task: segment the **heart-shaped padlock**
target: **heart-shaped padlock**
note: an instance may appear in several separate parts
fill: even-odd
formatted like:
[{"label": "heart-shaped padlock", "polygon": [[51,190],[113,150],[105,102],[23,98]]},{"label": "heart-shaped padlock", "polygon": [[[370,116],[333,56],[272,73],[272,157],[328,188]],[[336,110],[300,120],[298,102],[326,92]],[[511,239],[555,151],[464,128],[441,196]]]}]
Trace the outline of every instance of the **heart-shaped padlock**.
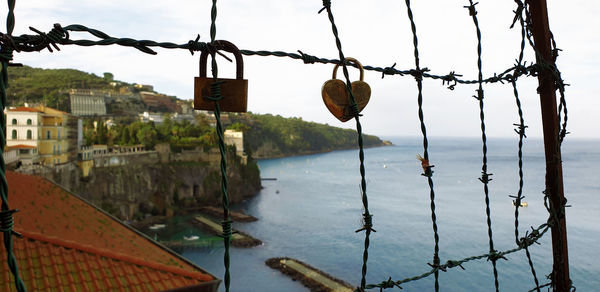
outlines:
[{"label": "heart-shaped padlock", "polygon": [[[350,95],[346,85],[342,80],[336,79],[337,71],[339,64],[336,64],[333,71],[333,78],[324,83],[322,87],[322,97],[326,106],[333,115],[341,121],[345,122],[353,118],[354,114],[351,105]],[[360,71],[360,80],[351,83],[352,91],[355,100],[358,106],[358,111],[361,112],[366,106],[369,101],[371,93],[370,85],[363,81],[364,75],[364,70],[360,62],[353,58],[347,57],[345,61],[351,62],[357,65]]]}]

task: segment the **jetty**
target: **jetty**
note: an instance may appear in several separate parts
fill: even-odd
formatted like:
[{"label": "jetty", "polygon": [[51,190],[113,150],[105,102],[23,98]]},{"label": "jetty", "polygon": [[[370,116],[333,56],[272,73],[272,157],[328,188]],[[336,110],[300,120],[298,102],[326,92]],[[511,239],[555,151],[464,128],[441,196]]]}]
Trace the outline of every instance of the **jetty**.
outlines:
[{"label": "jetty", "polygon": [[217,238],[215,239],[208,239],[189,241],[174,240],[168,241],[158,241],[163,245],[169,248],[177,250],[186,249],[201,248],[214,245],[222,244],[222,239]]},{"label": "jetty", "polygon": [[311,266],[298,260],[284,257],[285,258],[272,258],[267,260],[265,264],[272,268],[277,270],[289,276],[295,281],[299,280],[302,284],[313,292],[353,292],[354,290],[351,285]]},{"label": "jetty", "polygon": [[[238,230],[233,230],[234,234],[232,235],[231,244],[236,247],[252,247],[257,246],[263,244],[260,240],[252,237],[242,232],[236,231]],[[222,231],[222,226],[218,223],[207,217],[203,215],[199,215],[195,217],[193,222],[205,230],[216,235],[221,235]]]},{"label": "jetty", "polygon": [[[255,217],[241,212],[231,211],[229,212],[231,219],[236,222],[252,222],[257,221],[259,220]],[[223,216],[223,210],[224,209],[211,206],[204,206],[206,207],[201,207],[197,210],[214,218],[222,218]]]}]

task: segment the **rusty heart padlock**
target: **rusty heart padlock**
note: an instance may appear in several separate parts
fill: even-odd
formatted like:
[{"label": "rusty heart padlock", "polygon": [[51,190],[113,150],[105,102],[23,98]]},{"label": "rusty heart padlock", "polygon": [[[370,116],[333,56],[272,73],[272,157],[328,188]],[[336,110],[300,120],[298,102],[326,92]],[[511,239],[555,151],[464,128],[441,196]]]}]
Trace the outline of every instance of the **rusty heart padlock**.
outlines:
[{"label": "rusty heart padlock", "polygon": [[[219,102],[220,110],[227,112],[247,112],[247,101],[248,81],[243,78],[243,59],[241,53],[235,45],[228,41],[222,40],[218,40],[213,43],[215,49],[233,53],[236,64],[236,79],[231,79],[219,78],[216,80],[224,82],[220,85],[220,90],[222,98]],[[206,97],[211,97],[211,85],[214,81],[212,77],[207,78],[207,61],[209,53],[205,51],[202,51],[199,64],[200,76],[194,78],[194,109],[199,110],[206,110],[213,111],[215,107],[214,102]]]},{"label": "rusty heart padlock", "polygon": [[[340,64],[336,64],[333,71],[333,78],[324,83],[322,87],[322,97],[326,106],[332,114],[342,122],[346,122],[354,117],[354,111],[352,110],[350,96],[345,82],[336,78],[338,68]],[[364,70],[361,64],[356,59],[348,57],[345,61],[351,62],[358,66],[360,73],[360,79],[351,83],[352,91],[353,95],[358,106],[358,111],[361,112],[366,106],[369,101],[371,93],[370,85],[363,81],[364,77]]]}]

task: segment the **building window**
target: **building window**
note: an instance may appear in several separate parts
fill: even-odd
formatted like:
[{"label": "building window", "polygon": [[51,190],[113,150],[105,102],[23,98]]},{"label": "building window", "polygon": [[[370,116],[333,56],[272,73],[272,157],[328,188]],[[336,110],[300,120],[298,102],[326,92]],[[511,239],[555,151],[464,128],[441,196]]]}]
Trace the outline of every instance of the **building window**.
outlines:
[{"label": "building window", "polygon": [[53,154],[56,154],[56,145],[53,145]]},{"label": "building window", "polygon": [[61,136],[61,132],[59,128],[57,134],[57,139],[60,139]]},{"label": "building window", "polygon": [[32,131],[31,130],[27,130],[27,139],[30,140],[32,139]]},{"label": "building window", "polygon": [[17,124],[17,120],[16,119],[12,119],[12,124],[15,125]]},{"label": "building window", "polygon": [[61,152],[61,145],[58,145],[57,148],[57,153],[60,154]]},{"label": "building window", "polygon": [[32,125],[32,120],[31,119],[27,119],[27,125]]},{"label": "building window", "polygon": [[19,149],[19,154],[25,155],[29,154],[29,150],[27,149]]},{"label": "building window", "polygon": [[50,132],[49,129],[46,133],[46,139],[50,139],[51,135],[50,136]]},{"label": "building window", "polygon": [[17,139],[17,131],[16,130],[12,130],[12,139]]}]

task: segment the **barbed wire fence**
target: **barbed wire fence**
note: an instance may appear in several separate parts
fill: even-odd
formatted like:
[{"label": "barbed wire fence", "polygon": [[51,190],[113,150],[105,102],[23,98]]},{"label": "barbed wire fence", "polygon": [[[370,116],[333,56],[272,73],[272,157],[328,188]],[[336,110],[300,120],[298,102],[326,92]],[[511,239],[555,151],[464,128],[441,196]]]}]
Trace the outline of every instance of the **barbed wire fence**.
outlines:
[{"label": "barbed wire fence", "polygon": [[[477,57],[478,79],[464,79],[462,75],[452,71],[446,74],[434,74],[427,68],[420,65],[416,24],[409,0],[405,0],[413,37],[415,68],[396,69],[396,64],[388,67],[364,66],[364,70],[381,72],[383,76],[414,77],[418,91],[417,99],[419,120],[423,139],[423,175],[427,178],[430,191],[430,202],[434,244],[433,263],[427,263],[432,268],[425,273],[397,280],[390,277],[378,283],[368,284],[366,280],[369,240],[369,236],[373,229],[372,215],[369,211],[365,174],[360,116],[350,83],[347,66],[356,66],[345,60],[334,19],[330,0],[323,0],[323,7],[319,12],[326,11],[331,24],[340,59],[328,59],[307,54],[300,50],[296,53],[261,50],[239,50],[243,54],[249,56],[260,56],[285,57],[299,60],[306,64],[337,64],[342,66],[357,127],[361,181],[360,189],[363,206],[363,227],[356,232],[366,230],[360,286],[355,290],[400,288],[402,284],[435,275],[435,291],[439,291],[439,273],[458,267],[464,269],[463,264],[476,260],[486,259],[492,263],[495,289],[500,291],[496,261],[524,249],[535,285],[531,291],[540,291],[541,288],[551,286],[557,291],[567,291],[574,287],[568,277],[568,260],[559,252],[554,252],[554,267],[548,283],[540,284],[528,249],[551,229],[553,234],[553,247],[559,250],[566,248],[566,234],[563,242],[554,240],[554,232],[560,233],[564,226],[566,199],[558,200],[552,196],[558,188],[562,192],[562,176],[560,172],[560,146],[567,133],[568,114],[565,93],[565,84],[555,63],[559,50],[549,29],[550,57],[544,56],[538,40],[540,34],[536,29],[539,5],[545,10],[545,0],[513,0],[517,6],[511,28],[518,24],[521,31],[521,41],[519,54],[515,64],[488,77],[483,78],[481,54],[482,49],[481,34],[477,18],[476,3],[470,0],[466,7],[473,20],[477,36]],[[423,92],[422,81],[427,78],[441,81],[450,91],[463,84],[478,84],[475,97],[479,104],[482,139],[482,175],[479,179],[484,185],[485,208],[489,242],[489,252],[460,259],[447,259],[444,264],[439,257],[439,238],[436,220],[433,168],[429,161],[428,140],[423,105]],[[517,195],[513,196],[515,208],[515,247],[504,251],[495,251],[493,242],[488,184],[492,181],[491,174],[487,172],[487,144],[484,114],[484,84],[505,83],[512,85],[519,118],[515,131],[518,135],[518,162],[519,184]],[[549,151],[553,165],[558,164],[559,168],[547,168],[547,184],[545,194],[545,204],[549,214],[548,220],[519,237],[519,209],[523,195],[523,157],[522,148],[526,129],[516,81],[525,77],[538,77],[541,86],[548,86],[553,93],[558,90],[559,94],[558,111],[555,106],[553,114],[557,120],[556,136],[547,138],[556,142],[556,147]],[[193,56],[195,52],[206,52],[212,55],[213,78],[217,79],[218,69],[215,59],[217,54],[230,59],[219,52],[220,44],[215,40],[216,32],[217,1],[213,0],[211,15],[211,42],[201,42],[199,35],[185,43],[162,42],[113,37],[99,30],[76,24],[64,26],[56,23],[47,33],[30,26],[31,33],[13,37],[15,0],[8,0],[7,32],[0,34],[0,60],[2,64],[0,83],[0,105],[3,112],[6,105],[6,92],[8,85],[8,66],[20,66],[12,62],[14,52],[23,53],[47,50],[51,52],[60,51],[61,46],[109,46],[114,45],[134,48],[146,54],[158,54],[153,48],[188,50]],[[4,159],[0,158],[0,183],[1,199],[0,226],[10,269],[14,277],[17,291],[27,291],[19,275],[17,263],[12,250],[13,215],[17,210],[10,209],[8,203],[8,184],[6,180]],[[226,291],[230,290],[229,259],[229,242],[231,235],[231,221],[228,215],[229,204],[227,194],[227,166],[221,133],[219,137],[220,144],[224,219],[222,223],[225,248],[224,263],[226,268],[225,277]],[[222,97],[216,87],[211,99],[215,101],[215,116],[219,128],[217,132],[222,132],[218,102]],[[536,55],[536,61],[527,63],[523,59],[527,42]],[[1,124],[0,143],[6,144],[5,117],[4,113],[0,119]],[[88,34],[96,39],[72,39],[75,33]],[[566,277],[559,275],[560,265],[567,265]],[[561,179],[548,182],[548,175],[550,171]],[[537,10],[533,14],[531,7]]]}]

